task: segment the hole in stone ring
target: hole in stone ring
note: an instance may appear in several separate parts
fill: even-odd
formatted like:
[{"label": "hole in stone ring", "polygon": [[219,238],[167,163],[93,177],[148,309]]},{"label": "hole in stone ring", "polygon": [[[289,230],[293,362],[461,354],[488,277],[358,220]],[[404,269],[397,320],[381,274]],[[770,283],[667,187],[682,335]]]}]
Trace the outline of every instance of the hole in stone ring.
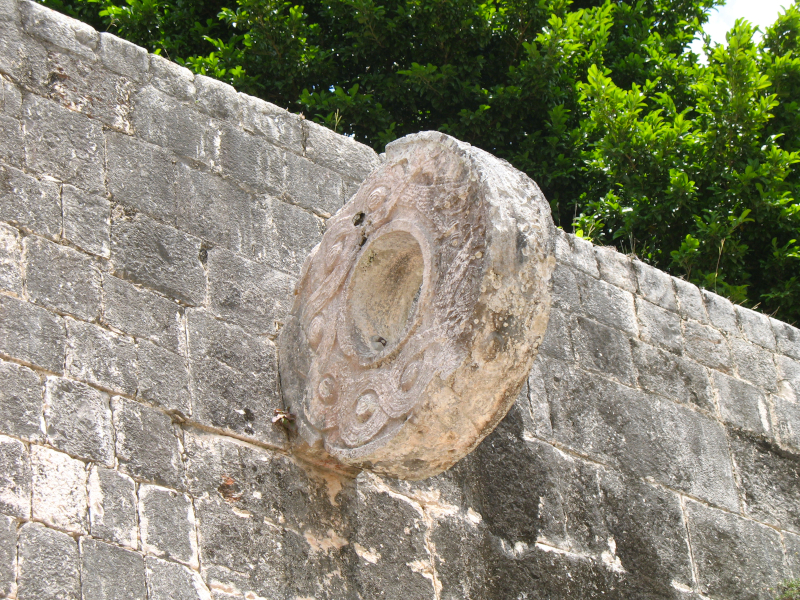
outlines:
[{"label": "hole in stone ring", "polygon": [[373,358],[378,358],[404,338],[416,316],[424,280],[425,262],[422,250],[414,236],[405,231],[396,230],[378,237],[365,249],[353,273],[347,301],[347,309],[354,328],[356,343],[361,354]]}]

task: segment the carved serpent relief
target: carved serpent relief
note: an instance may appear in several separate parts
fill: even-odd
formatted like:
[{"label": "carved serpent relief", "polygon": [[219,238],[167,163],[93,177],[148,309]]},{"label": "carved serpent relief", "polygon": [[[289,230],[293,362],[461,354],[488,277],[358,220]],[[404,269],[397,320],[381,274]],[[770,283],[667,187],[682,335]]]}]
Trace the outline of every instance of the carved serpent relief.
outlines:
[{"label": "carved serpent relief", "polygon": [[279,339],[281,381],[286,407],[298,416],[299,450],[318,457],[403,478],[420,479],[443,471],[469,452],[503,417],[520,391],[546,327],[549,314],[549,282],[553,264],[553,227],[547,203],[535,183],[503,161],[443,134],[430,132],[404,137],[388,146],[386,163],[365,180],[356,195],[330,221],[323,239],[305,262],[292,312]]}]

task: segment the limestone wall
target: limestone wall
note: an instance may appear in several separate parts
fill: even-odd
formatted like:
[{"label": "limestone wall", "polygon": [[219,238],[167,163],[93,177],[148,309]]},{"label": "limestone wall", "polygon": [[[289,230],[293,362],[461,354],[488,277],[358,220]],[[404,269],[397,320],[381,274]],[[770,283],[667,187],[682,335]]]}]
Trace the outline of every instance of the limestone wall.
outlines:
[{"label": "limestone wall", "polygon": [[411,484],[363,473],[354,480],[293,462],[284,430],[270,423],[274,408],[280,407],[275,339],[304,259],[332,215],[380,160],[372,150],[309,122],[25,0],[0,0],[0,550],[0,596],[36,599],[273,599],[742,598],[771,598],[768,588],[800,570],[800,332],[616,253],[563,234],[558,239],[553,308],[548,334],[527,385],[510,414],[473,454],[437,478]]}]

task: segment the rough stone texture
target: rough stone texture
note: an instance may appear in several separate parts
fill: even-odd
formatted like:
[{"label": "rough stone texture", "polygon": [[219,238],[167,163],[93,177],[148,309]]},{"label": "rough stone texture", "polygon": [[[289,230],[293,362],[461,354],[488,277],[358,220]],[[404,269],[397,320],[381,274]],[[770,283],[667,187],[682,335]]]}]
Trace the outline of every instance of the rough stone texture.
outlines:
[{"label": "rough stone texture", "polygon": [[111,469],[94,466],[90,470],[88,490],[90,532],[93,537],[117,543],[135,549],[138,544],[137,508],[134,482],[130,477]]},{"label": "rough stone texture", "polygon": [[99,316],[101,304],[101,274],[91,258],[71,248],[57,244],[35,236],[27,236],[23,243],[26,260],[26,279],[28,295],[32,301],[47,308],[91,322]]},{"label": "rough stone texture", "polygon": [[488,154],[442,134],[428,132],[404,137],[387,146],[387,162],[364,182],[355,197],[329,223],[322,241],[307,259],[292,312],[280,338],[282,391],[288,408],[297,414],[297,428],[308,452],[405,479],[425,478],[443,471],[472,450],[508,410],[525,381],[546,328],[550,306],[549,280],[554,264],[554,229],[545,199],[534,182]]},{"label": "rough stone texture", "polygon": [[197,552],[194,510],[191,499],[188,495],[161,487],[143,484],[139,486],[138,495],[139,526],[143,551],[149,554],[178,561],[196,569],[199,567]]},{"label": "rough stone texture", "polygon": [[50,445],[73,456],[98,462],[112,466],[114,461],[114,444],[110,405],[108,395],[82,383],[56,377],[48,377],[45,385],[44,406],[44,418],[47,428],[47,440]]},{"label": "rough stone texture", "polygon": [[22,600],[81,600],[80,559],[78,545],[74,539],[67,534],[50,529],[38,523],[26,523],[19,530],[19,570],[17,599]]},{"label": "rough stone texture", "polygon": [[87,486],[87,473],[85,463],[74,459],[63,453],[42,446],[31,446],[32,493],[32,517],[56,528],[76,533],[88,533],[87,515],[88,511]]},{"label": "rough stone texture", "polygon": [[29,440],[40,441],[44,435],[41,429],[42,401],[42,381],[37,373],[25,367],[12,363],[0,361],[0,431]]},{"label": "rough stone texture", "polygon": [[213,600],[402,598],[431,600],[533,598],[553,600],[584,598],[712,600],[769,599],[779,579],[800,574],[800,330],[558,230],[556,234],[551,316],[538,356],[511,411],[473,453],[439,476],[411,484],[362,472],[356,479],[287,457],[291,432],[270,421],[281,402],[275,339],[290,310],[296,277],[335,212],[385,156],[284,110],[247,95],[26,0],[0,0],[0,558],[0,595],[32,600],[129,598]]}]

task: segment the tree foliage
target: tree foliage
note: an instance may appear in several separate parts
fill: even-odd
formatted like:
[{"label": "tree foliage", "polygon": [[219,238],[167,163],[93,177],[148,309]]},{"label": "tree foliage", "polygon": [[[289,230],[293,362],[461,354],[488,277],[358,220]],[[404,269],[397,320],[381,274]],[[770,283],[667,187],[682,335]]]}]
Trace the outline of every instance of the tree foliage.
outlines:
[{"label": "tree foliage", "polygon": [[800,320],[800,131],[800,10],[790,6],[758,44],[748,23],[738,22],[723,46],[706,43],[704,60],[687,50],[718,0],[308,0],[304,5],[282,0],[214,0],[204,3],[172,0],[42,0],[49,5],[183,63],[196,72],[223,79],[241,90],[295,111],[381,150],[393,138],[424,129],[440,129],[506,159],[537,181],[550,201],[556,223],[598,243],[614,245],[660,268],[789,321]]}]

